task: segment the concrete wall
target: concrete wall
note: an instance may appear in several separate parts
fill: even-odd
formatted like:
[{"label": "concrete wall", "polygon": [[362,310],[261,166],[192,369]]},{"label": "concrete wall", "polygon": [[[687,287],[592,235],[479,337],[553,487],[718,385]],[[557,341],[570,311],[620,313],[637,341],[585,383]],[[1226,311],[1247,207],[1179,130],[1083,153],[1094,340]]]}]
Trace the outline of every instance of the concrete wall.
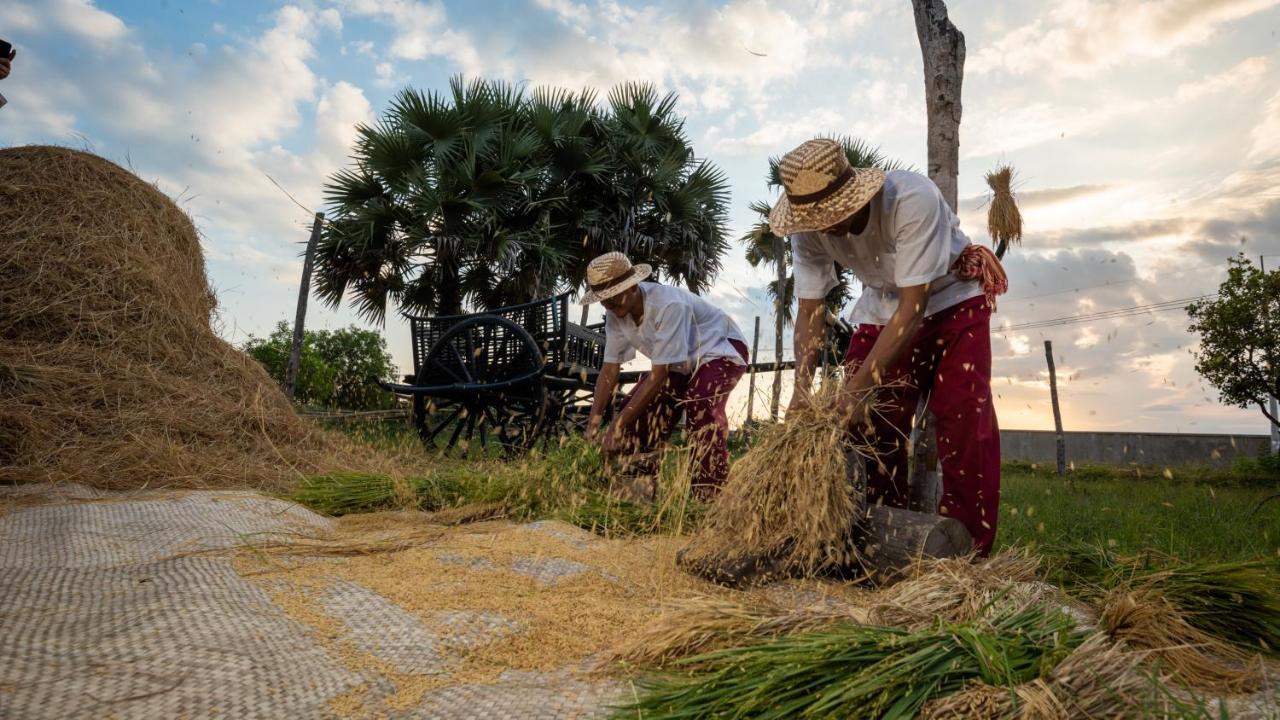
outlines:
[{"label": "concrete wall", "polygon": [[[1064,432],[1067,463],[1077,464],[1131,464],[1161,466],[1204,466],[1229,467],[1238,454],[1253,458],[1269,449],[1269,437],[1265,435],[1227,435],[1203,434],[1096,432]],[[1019,460],[1041,463],[1056,463],[1055,433],[1051,431],[1001,430],[1002,457],[1006,460]]]}]

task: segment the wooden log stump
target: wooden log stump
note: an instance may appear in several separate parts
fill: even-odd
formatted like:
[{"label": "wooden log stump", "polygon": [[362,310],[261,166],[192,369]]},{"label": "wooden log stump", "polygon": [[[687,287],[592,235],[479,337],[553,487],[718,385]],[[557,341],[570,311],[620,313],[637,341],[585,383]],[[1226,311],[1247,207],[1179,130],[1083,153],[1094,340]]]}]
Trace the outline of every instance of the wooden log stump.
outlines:
[{"label": "wooden log stump", "polygon": [[891,576],[922,558],[944,558],[962,556],[972,551],[973,541],[965,526],[954,518],[884,506],[873,506],[868,510],[862,547],[866,569],[875,573],[877,577]]}]

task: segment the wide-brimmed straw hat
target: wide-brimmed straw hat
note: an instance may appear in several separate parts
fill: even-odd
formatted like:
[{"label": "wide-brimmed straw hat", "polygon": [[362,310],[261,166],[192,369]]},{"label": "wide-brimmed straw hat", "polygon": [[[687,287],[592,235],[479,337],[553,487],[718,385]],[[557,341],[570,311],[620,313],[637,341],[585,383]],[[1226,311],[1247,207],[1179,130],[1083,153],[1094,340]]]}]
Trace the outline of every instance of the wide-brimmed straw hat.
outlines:
[{"label": "wide-brimmed straw hat", "polygon": [[851,166],[840,144],[831,139],[815,139],[807,141],[783,156],[780,162],[780,173],[785,192],[772,209],[769,216],[770,230],[778,236],[799,232],[820,231],[837,224],[862,209],[884,185],[885,172],[877,168],[855,168]]},{"label": "wide-brimmed straw hat", "polygon": [[581,300],[584,305],[599,302],[614,296],[639,283],[652,273],[651,266],[644,263],[633,265],[627,256],[620,252],[614,251],[596,257],[589,264],[586,271],[586,278],[589,290]]}]

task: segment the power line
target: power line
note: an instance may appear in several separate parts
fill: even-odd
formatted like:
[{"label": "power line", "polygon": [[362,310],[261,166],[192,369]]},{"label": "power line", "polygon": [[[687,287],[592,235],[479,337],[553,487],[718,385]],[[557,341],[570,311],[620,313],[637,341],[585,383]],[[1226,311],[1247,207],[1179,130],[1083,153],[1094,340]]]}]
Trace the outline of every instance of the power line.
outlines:
[{"label": "power line", "polygon": [[1214,298],[1217,294],[1209,294],[1123,308],[1114,308],[1091,313],[1038,320],[1015,324],[992,330],[996,332],[1005,332],[1015,330],[1036,329],[1063,325],[1123,318],[1163,311],[1181,309],[1193,302]]}]

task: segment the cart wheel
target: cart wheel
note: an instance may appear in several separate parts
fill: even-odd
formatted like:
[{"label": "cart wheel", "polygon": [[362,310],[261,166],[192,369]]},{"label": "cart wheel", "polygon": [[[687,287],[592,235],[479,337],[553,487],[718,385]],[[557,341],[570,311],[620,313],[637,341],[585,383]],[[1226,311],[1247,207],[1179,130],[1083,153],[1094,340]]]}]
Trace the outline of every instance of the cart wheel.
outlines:
[{"label": "cart wheel", "polygon": [[525,452],[536,441],[545,416],[547,401],[543,378],[544,360],[533,338],[524,328],[500,316],[479,315],[459,322],[442,335],[429,350],[420,369],[419,384],[453,383],[457,388],[446,395],[430,399],[421,432],[424,442],[445,455],[464,457],[489,454],[507,456]]}]

